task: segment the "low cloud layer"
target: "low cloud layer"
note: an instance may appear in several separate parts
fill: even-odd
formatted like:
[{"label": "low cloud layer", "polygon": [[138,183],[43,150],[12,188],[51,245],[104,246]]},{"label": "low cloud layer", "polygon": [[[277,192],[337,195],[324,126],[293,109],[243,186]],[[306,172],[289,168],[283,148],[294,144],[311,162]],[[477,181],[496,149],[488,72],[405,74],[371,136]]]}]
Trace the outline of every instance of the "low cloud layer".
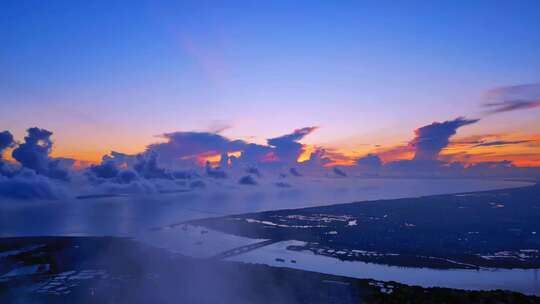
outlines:
[{"label": "low cloud layer", "polygon": [[[64,196],[61,183],[68,181],[68,171],[60,167],[61,159],[51,159],[49,156],[53,144],[50,138],[53,133],[44,129],[34,128],[27,129],[27,135],[24,142],[17,145],[12,135],[9,131],[0,132],[0,196],[18,199],[56,199]],[[5,149],[15,147],[12,153],[12,157],[17,161],[19,166],[12,166],[8,169],[5,162],[2,158]]]},{"label": "low cloud layer", "polygon": [[25,168],[12,177],[0,176],[0,196],[17,199],[39,199],[50,200],[64,197],[64,194],[61,188],[53,181],[49,178],[45,176],[37,174],[35,171]]}]

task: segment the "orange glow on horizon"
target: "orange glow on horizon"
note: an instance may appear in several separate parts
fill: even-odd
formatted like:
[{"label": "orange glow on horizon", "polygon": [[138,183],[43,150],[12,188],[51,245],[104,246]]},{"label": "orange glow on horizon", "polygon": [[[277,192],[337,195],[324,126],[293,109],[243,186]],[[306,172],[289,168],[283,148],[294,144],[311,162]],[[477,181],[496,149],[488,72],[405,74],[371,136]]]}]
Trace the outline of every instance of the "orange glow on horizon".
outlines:
[{"label": "orange glow on horizon", "polygon": [[301,153],[297,159],[297,162],[300,163],[304,162],[310,159],[311,155],[315,150],[315,147],[310,145],[304,145]]},{"label": "orange glow on horizon", "polygon": [[[507,160],[520,167],[540,166],[540,134],[531,135],[509,134],[486,134],[452,138],[451,142],[440,154],[439,160],[454,162],[459,162],[470,165],[482,162],[497,162]],[[371,153],[378,155],[384,163],[400,160],[411,160],[414,156],[414,149],[406,144],[395,146],[379,147],[371,149],[366,145],[359,145],[355,147],[349,143],[341,145],[348,148],[330,148],[323,150],[324,157],[331,161],[323,163],[324,167],[343,166],[353,166],[358,158]],[[136,154],[145,150],[146,144],[142,143],[138,146],[121,147],[118,149],[100,148],[89,146],[78,146],[68,145],[69,149],[59,144],[54,146],[51,157],[62,157],[76,160],[74,167],[78,169],[82,169],[101,162],[103,156],[109,154],[112,149],[127,154]],[[199,155],[188,156],[183,159],[193,159],[197,165],[204,166],[207,161],[213,164],[218,164],[221,159],[221,154],[213,150]],[[308,161],[314,152],[322,147],[305,144],[297,160],[298,164]],[[260,162],[273,162],[278,161],[277,156],[271,152],[262,158]],[[9,162],[16,163],[11,154],[13,149],[6,149],[3,153],[3,159]],[[242,151],[227,152],[229,156],[241,157]],[[496,141],[505,142],[514,142],[513,144],[485,145]]]},{"label": "orange glow on horizon", "polygon": [[[484,162],[510,160],[515,165],[521,167],[536,166],[540,166],[540,153],[536,152],[540,147],[540,139],[534,138],[534,142],[537,146],[530,144],[487,147],[474,147],[470,145],[458,144],[451,144],[441,152],[440,159],[444,160],[461,162],[468,165]],[[99,164],[104,156],[111,151],[64,151],[54,150],[50,157],[59,157],[70,158],[76,160],[77,168],[85,168],[92,164]],[[414,156],[414,151],[407,146],[397,146],[399,147],[381,148],[370,152],[378,155],[384,163],[400,160],[411,160]],[[356,151],[352,150],[339,150],[338,155],[333,155],[331,152],[327,157],[332,161],[324,165],[325,167],[342,166],[353,166],[359,157],[364,156],[369,153],[360,154]],[[199,155],[187,157],[183,159],[189,159],[194,158],[197,165],[204,166],[208,160],[211,164],[217,164],[221,159],[221,154],[213,151]],[[297,160],[298,164],[304,162],[310,159],[311,155],[317,148],[311,145],[305,145]],[[274,153],[270,153],[261,160],[263,162],[273,162],[278,160]],[[11,155],[11,150],[7,150],[2,154],[5,160],[11,162],[16,162]],[[241,157],[242,151],[228,152],[229,156]]]},{"label": "orange glow on horizon", "polygon": [[[197,155],[184,157],[181,159],[194,159],[196,164],[200,166],[205,166],[207,162],[214,166],[220,163],[222,156],[221,158],[221,153],[214,151],[211,151]],[[227,156],[230,157],[240,157],[242,153],[242,151],[233,151],[231,152],[227,152]]]}]

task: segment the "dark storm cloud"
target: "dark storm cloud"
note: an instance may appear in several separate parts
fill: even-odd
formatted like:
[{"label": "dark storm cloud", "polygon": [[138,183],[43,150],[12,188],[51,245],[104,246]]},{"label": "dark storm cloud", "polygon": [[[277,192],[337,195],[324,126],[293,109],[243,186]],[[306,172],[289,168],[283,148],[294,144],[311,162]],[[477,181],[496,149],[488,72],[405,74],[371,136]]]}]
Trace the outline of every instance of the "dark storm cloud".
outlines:
[{"label": "dark storm cloud", "polygon": [[410,144],[415,150],[414,160],[436,160],[441,150],[448,146],[450,137],[456,134],[457,128],[478,122],[478,119],[467,119],[460,117],[450,121],[440,122],[435,122],[429,125],[424,126],[415,130],[415,137]]},{"label": "dark storm cloud", "polygon": [[304,128],[295,130],[293,133],[270,139],[267,141],[269,145],[275,147],[275,154],[280,161],[287,163],[295,163],[302,152],[303,148],[302,144],[298,142],[306,136],[311,133],[317,129],[317,127],[306,127]]},{"label": "dark storm cloud", "polygon": [[338,152],[333,151],[321,148],[316,148],[311,154],[308,160],[303,162],[302,165],[305,166],[316,167],[320,167],[333,162],[334,161],[344,160],[348,160],[348,158],[342,154]]},{"label": "dark storm cloud", "polygon": [[520,110],[540,108],[540,84],[528,84],[526,85],[522,85],[503,87],[492,90],[486,94],[489,101],[483,105],[487,110],[488,113],[492,114]]},{"label": "dark storm cloud", "polygon": [[209,152],[222,153],[243,150],[247,147],[247,143],[241,140],[231,140],[221,135],[215,133],[201,132],[174,132],[163,134],[163,137],[167,139],[167,142],[163,143],[153,144],[148,147],[148,151],[153,151],[159,155],[160,159],[167,161],[173,160],[177,160],[183,157],[187,157],[201,154]]},{"label": "dark storm cloud", "polygon": [[55,179],[68,180],[68,174],[67,170],[61,168],[60,164],[60,160],[55,160],[49,157],[53,144],[50,138],[53,133],[47,130],[35,127],[27,129],[27,135],[24,139],[25,141],[14,149],[12,153],[13,158],[17,160],[24,168],[28,168],[34,170],[35,172]]}]

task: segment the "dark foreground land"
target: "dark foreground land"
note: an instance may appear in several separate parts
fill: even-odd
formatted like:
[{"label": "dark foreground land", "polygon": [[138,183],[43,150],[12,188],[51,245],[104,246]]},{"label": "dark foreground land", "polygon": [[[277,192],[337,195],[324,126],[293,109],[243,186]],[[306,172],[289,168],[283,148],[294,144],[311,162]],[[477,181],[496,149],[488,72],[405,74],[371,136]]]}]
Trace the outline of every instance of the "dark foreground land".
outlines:
[{"label": "dark foreground land", "polygon": [[540,268],[540,185],[527,187],[492,191],[388,200],[371,201],[300,209],[264,212],[198,220],[191,223],[233,234],[250,237],[277,240],[298,240],[307,242],[306,246],[290,246],[289,250],[309,250],[316,254],[331,256],[344,260],[353,260],[401,266],[443,268],[473,268],[486,267],[509,268]]},{"label": "dark foreground land", "polygon": [[0,303],[540,303],[540,298],[505,291],[471,292],[440,288],[428,288],[414,287],[393,283],[353,279],[310,272],[265,266],[193,259],[172,254],[166,251],[145,246],[128,239],[80,237],[44,237],[40,238],[10,238],[0,239]]}]

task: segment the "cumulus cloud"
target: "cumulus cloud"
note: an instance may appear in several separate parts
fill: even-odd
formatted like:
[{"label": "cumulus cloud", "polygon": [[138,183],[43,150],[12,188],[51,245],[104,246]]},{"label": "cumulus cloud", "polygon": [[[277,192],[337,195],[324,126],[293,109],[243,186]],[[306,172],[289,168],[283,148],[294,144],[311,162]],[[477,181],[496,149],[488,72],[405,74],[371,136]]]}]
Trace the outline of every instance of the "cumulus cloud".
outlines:
[{"label": "cumulus cloud", "polygon": [[67,170],[63,169],[59,166],[61,160],[56,160],[49,157],[53,144],[50,138],[53,133],[47,130],[34,127],[27,130],[27,135],[24,139],[25,141],[14,149],[12,153],[13,158],[17,160],[23,167],[31,169],[40,174],[53,178],[63,180],[68,180],[68,174]]},{"label": "cumulus cloud", "polygon": [[138,175],[135,171],[128,169],[120,171],[116,177],[117,181],[122,184],[126,184],[139,180],[139,176]]},{"label": "cumulus cloud", "polygon": [[310,158],[302,163],[303,166],[318,167],[324,166],[330,163],[332,163],[332,161],[341,160],[343,159],[343,155],[339,153],[326,150],[326,149],[321,148],[317,148],[310,154]]},{"label": "cumulus cloud", "polygon": [[124,167],[129,167],[136,163],[137,160],[136,155],[129,155],[124,153],[113,151],[111,151],[109,155],[107,155],[103,156],[102,161],[102,162],[106,162],[110,161],[115,163],[117,166]]},{"label": "cumulus cloud", "polygon": [[[397,152],[393,154],[400,155],[406,153],[413,154],[410,159],[404,159],[382,162],[379,154],[369,154],[357,160],[357,168],[362,171],[358,172],[365,175],[376,174],[380,176],[390,176],[411,177],[415,176],[430,177],[459,177],[463,176],[476,177],[491,174],[495,176],[523,176],[527,175],[533,177],[539,175],[538,168],[518,168],[509,161],[486,161],[472,164],[456,161],[454,154],[451,158],[447,155],[441,156],[440,152],[449,145],[450,138],[455,135],[460,127],[476,123],[478,119],[467,119],[459,117],[453,120],[433,123],[416,129],[414,139],[406,146],[399,146],[393,149]],[[518,144],[530,142],[532,140],[485,140],[486,137],[495,137],[494,135],[469,137],[452,143],[471,148],[476,147],[486,147]],[[467,154],[459,156],[466,159]],[[389,153],[389,150],[382,153]]]},{"label": "cumulus cloud", "polygon": [[360,158],[356,161],[357,166],[368,169],[376,169],[381,167],[382,163],[381,158],[377,155],[373,154],[369,154]]},{"label": "cumulus cloud", "polygon": [[1,132],[0,133],[0,175],[5,174],[4,169],[4,165],[3,156],[4,150],[13,146],[14,144],[14,140],[12,134],[8,131],[3,131]]},{"label": "cumulus cloud", "polygon": [[414,160],[436,160],[441,150],[448,146],[450,137],[456,134],[458,128],[478,122],[478,119],[466,119],[462,117],[459,117],[453,120],[442,122],[435,122],[429,125],[424,126],[415,130],[415,137],[409,144],[414,147],[415,151]]},{"label": "cumulus cloud", "polygon": [[[7,148],[11,147],[14,143],[14,140],[12,134],[8,131],[4,131],[0,132],[0,152],[2,152]],[[0,156],[1,158],[1,153]]]},{"label": "cumulus cloud", "polygon": [[161,161],[169,162],[196,156],[197,155],[208,153],[221,154],[228,152],[240,151],[246,149],[247,143],[241,140],[231,140],[219,134],[204,132],[174,132],[172,133],[167,133],[162,135],[168,142],[154,144],[150,145],[147,150],[155,152],[159,156]]},{"label": "cumulus cloud", "polygon": [[[232,140],[218,133],[202,132],[179,132],[165,133],[162,136],[167,142],[152,144],[147,147],[147,151],[155,153],[159,156],[159,162],[169,166],[178,165],[183,166],[198,163],[206,157],[220,155],[222,160],[222,167],[225,168],[239,164],[250,165],[254,166],[263,163],[282,163],[287,164],[296,163],[298,156],[303,152],[304,145],[298,142],[317,128],[315,127],[308,127],[295,130],[292,133],[269,139],[267,140],[268,145],[261,145],[253,143],[248,143],[242,140]],[[229,156],[228,153],[241,152],[240,157]]]},{"label": "cumulus cloud", "polygon": [[317,129],[317,127],[305,127],[305,128],[294,130],[293,133],[274,138],[268,139],[267,143],[275,148],[275,154],[278,159],[282,162],[290,164],[291,163],[295,163],[303,150],[303,144],[299,143],[303,138]]},{"label": "cumulus cloud", "polygon": [[[56,199],[64,196],[64,192],[58,184],[49,178],[67,180],[67,170],[63,169],[61,165],[61,159],[51,159],[49,155],[52,145],[50,137],[53,133],[43,129],[34,128],[30,128],[23,144],[17,146],[12,135],[9,131],[0,132],[0,196],[15,199]],[[21,164],[22,168],[15,170],[6,171],[4,162],[2,158],[4,150],[16,146],[11,155]]]},{"label": "cumulus cloud", "polygon": [[[409,176],[413,175],[432,176],[438,176],[442,174],[453,174],[458,171],[462,170],[463,165],[455,164],[450,164],[444,161],[439,160],[439,155],[441,151],[449,145],[450,138],[455,135],[460,127],[476,123],[479,119],[466,119],[461,116],[453,120],[441,122],[436,122],[419,128],[415,130],[415,137],[411,140],[407,146],[401,146],[396,148],[397,154],[405,152],[410,152],[414,153],[413,159],[405,159],[390,161],[383,165],[378,155],[369,155],[362,158],[357,161],[357,165],[367,171],[367,173],[374,173],[395,176]],[[384,152],[389,154],[389,151]]]},{"label": "cumulus cloud", "polygon": [[147,179],[171,179],[171,175],[167,172],[168,171],[164,168],[159,167],[157,159],[158,155],[154,150],[144,154],[137,155],[137,161],[133,167],[136,172],[141,176]]},{"label": "cumulus cloud", "polygon": [[247,144],[242,153],[240,161],[247,164],[251,165],[255,165],[259,163],[269,162],[277,160],[271,147],[251,143]]},{"label": "cumulus cloud", "polygon": [[507,112],[518,110],[540,108],[540,84],[528,84],[526,85],[522,85],[503,87],[497,88],[487,92],[486,97],[489,100],[483,105],[487,110],[487,112],[491,114]]},{"label": "cumulus cloud", "polygon": [[146,193],[151,188],[148,185],[116,186],[112,184],[125,185],[136,182],[138,183],[141,179],[140,174],[149,178],[158,178],[164,174],[166,179],[171,176],[162,169],[157,167],[156,159],[150,156],[142,155],[129,155],[113,151],[109,155],[105,155],[100,164],[90,166],[87,170],[86,174],[91,182],[108,192],[116,193],[118,192],[123,193],[128,191],[141,192]]},{"label": "cumulus cloud", "polygon": [[96,165],[92,165],[89,169],[89,171],[93,173],[96,177],[108,179],[109,178],[114,178],[119,174],[119,170],[115,162],[110,160],[106,160],[101,163],[102,164]]},{"label": "cumulus cloud", "polygon": [[219,168],[212,168],[209,162],[207,162],[206,165],[205,169],[206,173],[207,176],[213,178],[222,179],[227,178],[227,174],[223,169]]},{"label": "cumulus cloud", "polygon": [[[295,188],[309,181],[311,177],[331,177],[364,174],[368,176],[470,176],[466,174],[480,176],[486,172],[495,172],[500,175],[513,176],[528,171],[512,166],[511,162],[486,163],[468,167],[460,163],[450,163],[451,159],[439,155],[459,128],[479,121],[463,118],[434,123],[415,129],[415,137],[408,144],[399,146],[400,158],[385,157],[385,150],[356,159],[356,166],[344,167],[355,162],[351,157],[318,147],[308,147],[313,151],[309,159],[301,163],[297,162],[298,157],[308,148],[299,141],[314,131],[315,127],[302,128],[285,135],[268,139],[267,145],[248,143],[241,140],[231,140],[219,134],[200,132],[177,132],[165,134],[166,142],[149,145],[145,151],[135,155],[130,155],[114,151],[103,157],[100,164],[91,166],[80,173],[71,170],[71,182],[67,184],[59,180],[67,180],[67,171],[64,167],[71,164],[73,160],[50,158],[52,132],[37,128],[29,129],[23,143],[18,146],[9,132],[0,132],[0,153],[8,148],[14,148],[12,155],[21,164],[21,168],[0,176],[0,196],[23,199],[35,198],[46,199],[59,198],[65,191],[57,191],[70,185],[70,193],[96,195],[139,193],[164,193],[190,191],[214,191],[217,187],[250,189],[236,185],[261,185],[252,189],[267,186],[285,188],[291,187],[286,181],[294,183]],[[468,146],[493,146],[526,143],[530,138],[479,137],[473,140],[467,140]],[[213,163],[207,163],[206,167],[194,166],[193,157],[207,160],[203,157],[211,157]],[[389,159],[403,159],[399,161],[388,162]],[[216,162],[221,154],[220,167]],[[179,160],[180,164],[169,165],[169,161],[173,164]],[[305,178],[284,178],[288,176]],[[342,167],[333,167],[338,164]]]}]

